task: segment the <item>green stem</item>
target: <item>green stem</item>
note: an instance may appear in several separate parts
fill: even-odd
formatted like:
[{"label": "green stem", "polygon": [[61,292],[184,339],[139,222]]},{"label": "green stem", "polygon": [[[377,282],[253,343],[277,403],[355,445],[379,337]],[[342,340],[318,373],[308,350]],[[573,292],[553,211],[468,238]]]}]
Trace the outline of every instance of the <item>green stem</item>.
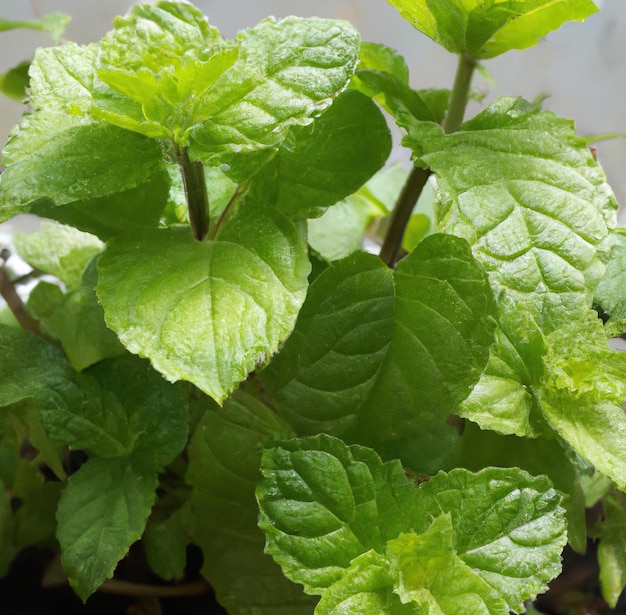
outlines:
[{"label": "green stem", "polygon": [[390,222],[380,252],[380,257],[389,267],[393,268],[399,259],[404,233],[414,207],[430,175],[429,170],[414,166],[411,171],[404,185],[391,215]]},{"label": "green stem", "polygon": [[201,162],[190,160],[187,147],[180,148],[175,144],[177,161],[181,172],[188,207],[190,223],[194,237],[200,241],[204,240],[209,230],[209,205],[203,166]]},{"label": "green stem", "polygon": [[[414,166],[407,179],[391,215],[390,224],[381,248],[380,257],[389,267],[394,267],[400,257],[402,239],[413,210],[431,173],[429,170]],[[466,55],[460,55],[459,61],[447,113],[443,123],[443,129],[447,134],[456,131],[462,123],[469,96],[471,81],[476,64],[476,60]]]},{"label": "green stem", "polygon": [[471,81],[476,64],[476,60],[468,55],[460,55],[453,87],[447,113],[443,123],[444,132],[448,133],[455,132],[462,124],[469,97]]}]

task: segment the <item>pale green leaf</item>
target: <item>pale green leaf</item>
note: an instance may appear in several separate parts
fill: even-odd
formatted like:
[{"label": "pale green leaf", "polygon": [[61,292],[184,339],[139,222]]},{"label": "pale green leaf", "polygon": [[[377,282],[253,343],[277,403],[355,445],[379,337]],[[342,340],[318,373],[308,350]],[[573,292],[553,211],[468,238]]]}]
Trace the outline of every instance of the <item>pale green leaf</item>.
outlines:
[{"label": "pale green leaf", "polygon": [[194,125],[193,108],[195,100],[209,89],[225,69],[230,67],[236,59],[236,52],[228,51],[221,53],[224,43],[218,30],[208,24],[206,19],[198,9],[187,3],[161,1],[153,5],[143,4],[135,5],[128,14],[115,20],[115,28],[103,38],[98,63],[98,76],[106,85],[97,82],[94,93],[95,104],[93,113],[109,122],[152,137],[176,138],[182,146],[185,139],[184,132]]},{"label": "pale green leaf", "polygon": [[360,47],[359,62],[357,66],[357,71],[364,70],[370,70],[385,73],[393,76],[401,83],[407,86],[409,85],[409,70],[404,58],[393,49],[380,43],[362,42]]},{"label": "pale green leaf", "polygon": [[348,256],[363,247],[363,238],[364,232],[372,219],[372,204],[364,195],[357,193],[350,196],[331,207],[320,217],[308,220],[308,244],[323,257],[329,261],[337,260]]},{"label": "pale green leaf", "polygon": [[309,124],[315,116],[320,114],[347,85],[358,59],[359,35],[350,24],[345,21],[290,17],[277,22],[272,19],[265,20],[253,28],[241,32],[235,40],[239,47],[239,58],[194,105],[193,116],[198,125],[190,131],[190,154],[209,165],[227,164],[233,177],[243,179],[272,157],[286,135],[289,127]]},{"label": "pale green leaf", "polygon": [[418,29],[453,53],[465,53],[477,59],[484,59],[494,57],[512,49],[524,49],[534,45],[548,33],[559,28],[563,23],[573,20],[581,21],[598,10],[592,0],[496,0],[486,3],[480,0],[388,0],[406,20]]},{"label": "pale green leaf", "polygon": [[94,65],[98,50],[97,45],[81,46],[72,43],[68,43],[62,46],[51,48],[38,49],[29,70],[30,103],[35,113],[24,115],[22,121],[13,131],[3,153],[3,164],[8,167],[13,163],[33,155],[49,140],[72,127],[88,124],[92,121],[88,116],[92,101],[91,89],[93,81]]},{"label": "pale green leaf", "polygon": [[476,568],[465,563],[454,548],[454,528],[449,514],[443,514],[435,518],[427,530],[419,534],[413,532],[402,534],[388,543],[387,554],[398,570],[397,592],[403,603],[413,603],[422,607],[429,613],[434,612],[443,615],[454,615],[461,610],[471,613],[482,613],[492,615],[504,614],[509,612],[506,602],[499,596],[497,591],[482,578]]},{"label": "pale green leaf", "polygon": [[149,358],[157,370],[170,380],[187,379],[220,402],[259,364],[265,362],[292,330],[307,287],[307,276],[310,270],[303,240],[294,224],[276,212],[247,208],[243,207],[232,213],[215,239],[203,243],[195,241],[187,228],[170,228],[121,237],[110,244],[98,262],[99,279],[97,293],[104,308],[106,322],[130,351]]},{"label": "pale green leaf", "polygon": [[263,553],[264,536],[257,526],[258,508],[254,495],[256,484],[260,476],[259,464],[262,446],[276,438],[289,435],[289,429],[262,403],[248,395],[238,392],[227,400],[222,408],[208,407],[195,432],[189,448],[189,469],[186,478],[193,488],[188,509],[190,531],[194,541],[202,550],[204,558],[202,572],[215,589],[219,602],[234,615],[248,615],[261,610],[269,615],[309,615],[313,610],[313,601],[302,594],[301,588],[289,582],[269,556]]},{"label": "pale green leaf", "polygon": [[21,258],[34,268],[57,277],[65,286],[69,290],[77,288],[81,285],[81,280],[84,272],[91,259],[104,248],[104,244],[94,236],[80,231],[74,228],[54,223],[44,222],[38,231],[32,233],[14,232],[13,239],[17,252]]},{"label": "pale green leaf", "polygon": [[594,466],[597,470],[613,479],[621,489],[626,488],[626,450],[623,444],[626,440],[626,417],[621,403],[626,396],[626,354],[609,348],[600,321],[591,310],[586,319],[575,321],[550,335],[548,339],[550,351],[546,358],[547,371],[546,385],[537,390],[544,416],[559,435],[584,459]]},{"label": "pale green leaf", "polygon": [[[560,506],[561,498],[546,477],[533,477],[518,469],[487,468],[475,474],[458,468],[446,474],[441,473],[420,485],[420,504],[431,519],[443,513],[450,514],[454,531],[454,548],[460,558],[507,602],[507,611],[523,612],[523,602],[546,590],[548,581],[560,572],[561,564],[560,554],[567,541],[564,511]],[[421,527],[415,523],[414,530],[419,533]]]},{"label": "pale green leaf", "polygon": [[501,298],[500,315],[488,363],[481,377],[466,400],[461,404],[460,415],[475,422],[484,429],[490,429],[502,434],[533,437],[550,432],[541,413],[541,408],[535,388],[540,386],[544,379],[546,370],[543,359],[547,351],[547,342],[532,317],[526,312],[516,308],[514,304]]},{"label": "pale green leaf", "polygon": [[504,98],[461,126],[458,132],[446,135],[437,125],[417,122],[406,139],[419,161],[436,173],[440,204],[438,229],[467,238],[475,256],[487,270],[495,292],[513,298],[519,310],[523,305],[544,331],[549,332],[565,320],[578,316],[590,303],[596,286],[602,276],[612,241],[609,228],[614,222],[616,204],[601,168],[594,160],[585,142],[575,134],[572,123],[519,100]]},{"label": "pale green leaf", "polygon": [[61,548],[61,561],[70,583],[76,593],[84,600],[108,578],[112,576],[118,561],[124,557],[133,543],[141,537],[147,519],[156,496],[157,476],[154,470],[143,466],[126,457],[107,459],[90,459],[71,477],[61,496],[57,513],[57,535]]},{"label": "pale green leaf", "polygon": [[16,29],[27,29],[49,33],[53,38],[56,44],[59,41],[65,28],[70,21],[70,16],[61,12],[55,12],[44,16],[36,20],[31,20],[11,21],[0,17],[0,32]]}]

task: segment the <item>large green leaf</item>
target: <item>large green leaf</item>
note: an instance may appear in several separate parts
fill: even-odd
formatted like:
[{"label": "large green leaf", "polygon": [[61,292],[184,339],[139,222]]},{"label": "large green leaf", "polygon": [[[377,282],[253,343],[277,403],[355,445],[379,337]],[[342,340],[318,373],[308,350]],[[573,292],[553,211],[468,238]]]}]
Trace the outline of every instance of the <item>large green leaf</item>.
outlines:
[{"label": "large green leaf", "polygon": [[260,376],[281,414],[296,426],[300,433],[311,434],[324,431],[373,446],[386,458],[400,457],[411,468],[422,471],[436,470],[449,453],[458,435],[445,421],[467,395],[484,367],[492,339],[491,294],[485,275],[472,258],[467,243],[451,236],[435,235],[425,239],[392,273],[376,256],[359,253],[333,264],[313,283],[294,332],[281,352]]},{"label": "large green leaf", "polygon": [[418,29],[453,53],[465,53],[476,59],[484,59],[494,57],[512,49],[524,49],[534,45],[549,32],[558,29],[565,21],[576,20],[581,21],[598,10],[592,0],[491,0],[487,2],[483,0],[388,0],[402,16]]},{"label": "large green leaf", "polygon": [[260,477],[259,465],[262,447],[276,438],[289,435],[289,429],[276,415],[260,402],[245,394],[237,393],[225,402],[222,408],[209,407],[195,431],[189,450],[189,467],[187,479],[193,488],[188,513],[191,534],[195,543],[201,547],[204,556],[202,572],[215,589],[219,602],[234,615],[250,615],[261,612],[273,615],[307,615],[313,612],[312,600],[304,596],[301,589],[287,580],[271,558],[263,553],[264,537],[257,525],[258,509],[254,495],[256,484]]},{"label": "large green leaf", "polygon": [[260,208],[251,209],[244,203],[241,209],[233,212],[214,239],[203,243],[194,240],[187,228],[169,228],[120,237],[108,246],[98,263],[99,279],[97,292],[104,308],[107,323],[130,351],[149,358],[157,370],[170,380],[187,379],[220,402],[258,365],[265,362],[292,330],[299,309],[304,299],[310,267],[304,242],[295,225],[280,213]]},{"label": "large green leaf", "polygon": [[359,38],[355,30],[345,21],[291,18],[280,21],[267,19],[253,28],[240,32],[233,41],[224,41],[218,31],[209,25],[199,11],[188,4],[161,1],[152,6],[136,5],[125,18],[116,19],[116,29],[103,38],[98,66],[100,83],[96,84],[94,114],[112,123],[149,136],[173,138],[181,147],[191,144],[190,155],[212,166],[227,165],[230,175],[240,180],[250,175],[273,156],[292,125],[306,125],[332,102],[332,98],[346,86],[357,60]]},{"label": "large green leaf", "polygon": [[261,509],[260,527],[267,533],[268,549],[288,577],[304,584],[307,592],[323,595],[316,611],[319,615],[341,612],[348,614],[403,614],[434,612],[450,615],[467,610],[502,615],[523,610],[523,603],[545,589],[546,583],[560,571],[560,552],[566,541],[564,513],[560,506],[561,499],[545,477],[534,478],[519,469],[488,468],[475,475],[462,469],[441,473],[416,488],[397,461],[384,464],[370,449],[347,445],[326,435],[278,443],[264,453],[261,465],[264,477],[256,492]]},{"label": "large green leaf", "polygon": [[61,560],[65,571],[74,590],[84,601],[104,580],[111,577],[118,562],[127,552],[131,544],[140,538],[155,498],[157,479],[155,471],[140,464],[127,457],[105,459],[95,458],[87,461],[70,479],[61,497],[57,513],[58,528],[57,535],[62,551]]},{"label": "large green leaf", "polygon": [[415,122],[406,141],[413,149],[418,161],[436,173],[440,204],[438,229],[464,237],[470,242],[475,256],[488,271],[494,291],[512,297],[520,310],[523,305],[544,331],[550,331],[569,318],[576,317],[590,304],[595,288],[603,274],[612,239],[608,229],[614,221],[616,204],[601,168],[594,160],[585,142],[575,134],[573,124],[520,100],[503,98],[462,126],[458,132],[447,135],[435,124]]}]

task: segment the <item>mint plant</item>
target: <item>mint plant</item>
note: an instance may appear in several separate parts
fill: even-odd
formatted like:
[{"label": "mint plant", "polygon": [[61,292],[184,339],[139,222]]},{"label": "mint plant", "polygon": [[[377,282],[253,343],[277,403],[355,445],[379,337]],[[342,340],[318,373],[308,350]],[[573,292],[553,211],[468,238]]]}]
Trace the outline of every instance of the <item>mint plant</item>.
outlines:
[{"label": "mint plant", "polygon": [[[597,160],[571,123],[524,99],[502,98],[471,119],[463,117],[478,64],[513,49],[525,49],[568,20],[583,20],[597,10],[592,0],[445,0],[389,0],[406,20],[460,58],[452,90],[413,90],[404,59],[385,45],[364,43],[349,22],[312,18],[268,19],[228,40],[190,3],[163,0],[133,7],[98,44],[39,48],[29,69],[29,107],[4,148],[0,189],[1,219],[28,212],[49,219],[37,233],[15,235],[15,248],[39,280],[23,306],[7,263],[1,270],[3,294],[15,317],[0,327],[0,480],[7,497],[0,499],[0,573],[6,573],[15,554],[30,545],[58,548],[68,582],[84,601],[106,581],[134,543],[140,541],[149,566],[165,581],[181,580],[190,543],[203,552],[202,574],[229,613],[303,614],[522,613],[559,573],[563,546],[584,552],[588,537],[598,538],[603,596],[614,607],[626,582],[623,542],[626,480],[626,357],[606,342],[624,331],[624,231],[615,224],[616,203]],[[385,165],[391,149],[387,118],[399,124],[415,164],[409,172]],[[586,523],[584,510],[593,505],[604,511],[598,521]]]}]

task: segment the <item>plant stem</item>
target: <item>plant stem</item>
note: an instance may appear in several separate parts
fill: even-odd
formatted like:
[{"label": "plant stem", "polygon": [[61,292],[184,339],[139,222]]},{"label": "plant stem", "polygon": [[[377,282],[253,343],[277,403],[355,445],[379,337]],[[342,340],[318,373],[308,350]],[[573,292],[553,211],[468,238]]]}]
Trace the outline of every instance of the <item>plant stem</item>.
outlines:
[{"label": "plant stem", "polygon": [[389,267],[393,268],[399,259],[403,236],[414,207],[431,173],[429,170],[414,166],[411,171],[404,185],[391,215],[390,222],[380,252],[380,257]]},{"label": "plant stem", "polygon": [[203,166],[201,162],[190,160],[187,147],[180,148],[175,144],[176,155],[179,168],[181,172],[188,207],[190,223],[194,237],[200,241],[204,240],[209,230],[209,205]]},{"label": "plant stem", "polygon": [[459,127],[462,124],[469,96],[471,82],[476,63],[475,59],[465,54],[460,54],[456,74],[447,113],[443,123],[444,132],[448,133],[455,132]]},{"label": "plant stem", "polygon": [[0,294],[15,317],[21,328],[38,336],[45,338],[40,329],[39,323],[27,310],[22,300],[16,290],[4,266],[0,266]]},{"label": "plant stem", "polygon": [[[429,170],[414,166],[409,174],[391,215],[390,224],[380,251],[380,258],[392,269],[398,261],[401,250],[401,245],[405,230],[415,205],[431,173]],[[443,130],[447,133],[456,131],[462,123],[469,96],[471,81],[476,64],[475,59],[464,54],[460,56],[447,114],[443,123]]]}]

